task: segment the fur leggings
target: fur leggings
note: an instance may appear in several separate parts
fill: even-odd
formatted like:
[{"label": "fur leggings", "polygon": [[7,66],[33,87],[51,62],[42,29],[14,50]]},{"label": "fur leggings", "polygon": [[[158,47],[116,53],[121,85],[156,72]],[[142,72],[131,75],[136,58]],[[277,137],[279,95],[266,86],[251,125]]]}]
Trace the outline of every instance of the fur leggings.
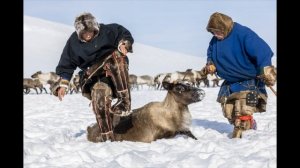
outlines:
[{"label": "fur leggings", "polygon": [[114,140],[113,131],[113,116],[111,112],[112,93],[112,89],[105,83],[99,81],[93,85],[91,92],[92,103],[92,107],[96,117],[96,120],[99,126],[101,133],[101,134],[100,138],[104,138],[103,139],[99,141],[105,141],[109,139]]}]

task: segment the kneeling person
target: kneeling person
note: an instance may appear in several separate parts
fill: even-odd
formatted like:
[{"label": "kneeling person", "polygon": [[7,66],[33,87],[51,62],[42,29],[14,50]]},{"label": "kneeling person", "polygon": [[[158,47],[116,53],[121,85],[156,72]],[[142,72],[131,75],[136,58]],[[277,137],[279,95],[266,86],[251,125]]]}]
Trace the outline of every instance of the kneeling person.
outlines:
[{"label": "kneeling person", "polygon": [[[104,141],[109,139],[114,140],[113,131],[113,115],[131,111],[131,104],[130,91],[128,85],[129,80],[128,71],[128,63],[127,52],[132,52],[132,45],[134,41],[130,32],[125,28],[118,24],[99,24],[91,13],[84,13],[76,17],[74,25],[76,30],[69,38],[64,48],[59,62],[56,68],[56,72],[61,78],[55,87],[53,87],[53,94],[61,100],[64,96],[70,80],[75,69],[78,67],[83,71],[79,71],[80,77],[80,83],[82,91],[82,95],[92,101],[92,105],[101,134]],[[118,99],[117,103],[111,106],[112,98],[116,98]]]}]

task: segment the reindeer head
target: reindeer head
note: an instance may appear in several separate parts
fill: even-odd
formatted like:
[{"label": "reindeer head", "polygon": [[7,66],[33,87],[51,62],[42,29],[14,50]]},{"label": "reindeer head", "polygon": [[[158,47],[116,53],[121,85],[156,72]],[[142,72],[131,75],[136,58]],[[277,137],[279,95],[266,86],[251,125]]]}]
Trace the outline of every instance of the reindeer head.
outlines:
[{"label": "reindeer head", "polygon": [[197,102],[202,101],[205,95],[205,94],[204,90],[194,87],[189,84],[185,82],[181,82],[173,83],[163,82],[163,87],[170,93],[174,96],[175,100],[176,101],[186,105]]},{"label": "reindeer head", "polygon": [[38,75],[43,73],[40,71],[39,71],[37,72],[32,75],[31,74],[31,78],[38,78]]}]

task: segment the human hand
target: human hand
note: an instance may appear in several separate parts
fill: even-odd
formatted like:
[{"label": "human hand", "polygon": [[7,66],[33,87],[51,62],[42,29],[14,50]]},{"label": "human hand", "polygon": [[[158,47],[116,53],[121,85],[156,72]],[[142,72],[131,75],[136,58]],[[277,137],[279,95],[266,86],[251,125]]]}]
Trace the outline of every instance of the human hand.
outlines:
[{"label": "human hand", "polygon": [[215,64],[213,64],[209,62],[209,63],[206,64],[200,71],[200,75],[204,77],[206,77],[208,74],[212,74],[211,75],[216,72],[216,67],[213,65]]},{"label": "human hand", "polygon": [[59,99],[61,102],[66,93],[66,88],[64,87],[59,87],[57,93]]},{"label": "human hand", "polygon": [[62,99],[64,96],[68,87],[69,83],[69,81],[64,79],[60,79],[60,80],[54,83],[50,88],[51,91],[53,95],[58,97],[61,102],[62,100]]},{"label": "human hand", "polygon": [[212,74],[216,72],[216,67],[212,64],[208,64],[210,65],[206,65],[205,69],[206,68],[208,74]]},{"label": "human hand", "polygon": [[258,78],[262,79],[262,80],[266,85],[270,87],[271,86],[275,85],[277,76],[276,68],[275,70],[274,66],[266,66],[265,68],[264,66],[260,73],[261,75],[258,76]]}]

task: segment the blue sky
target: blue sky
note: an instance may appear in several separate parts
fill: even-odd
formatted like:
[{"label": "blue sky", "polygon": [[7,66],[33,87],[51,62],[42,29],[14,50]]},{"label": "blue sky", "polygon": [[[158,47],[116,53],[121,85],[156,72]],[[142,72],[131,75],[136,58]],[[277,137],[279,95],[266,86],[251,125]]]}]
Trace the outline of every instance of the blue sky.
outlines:
[{"label": "blue sky", "polygon": [[160,48],[188,54],[196,56],[206,56],[207,47],[212,35],[206,31],[206,25],[211,14],[217,11],[231,16],[233,20],[252,29],[268,43],[276,55],[276,41],[277,37],[276,28],[276,0],[24,0],[24,15],[36,17],[65,24],[72,26],[76,16],[83,12],[90,12],[96,17],[98,21],[105,24],[114,23],[120,24],[127,28],[132,34],[136,42]]}]

